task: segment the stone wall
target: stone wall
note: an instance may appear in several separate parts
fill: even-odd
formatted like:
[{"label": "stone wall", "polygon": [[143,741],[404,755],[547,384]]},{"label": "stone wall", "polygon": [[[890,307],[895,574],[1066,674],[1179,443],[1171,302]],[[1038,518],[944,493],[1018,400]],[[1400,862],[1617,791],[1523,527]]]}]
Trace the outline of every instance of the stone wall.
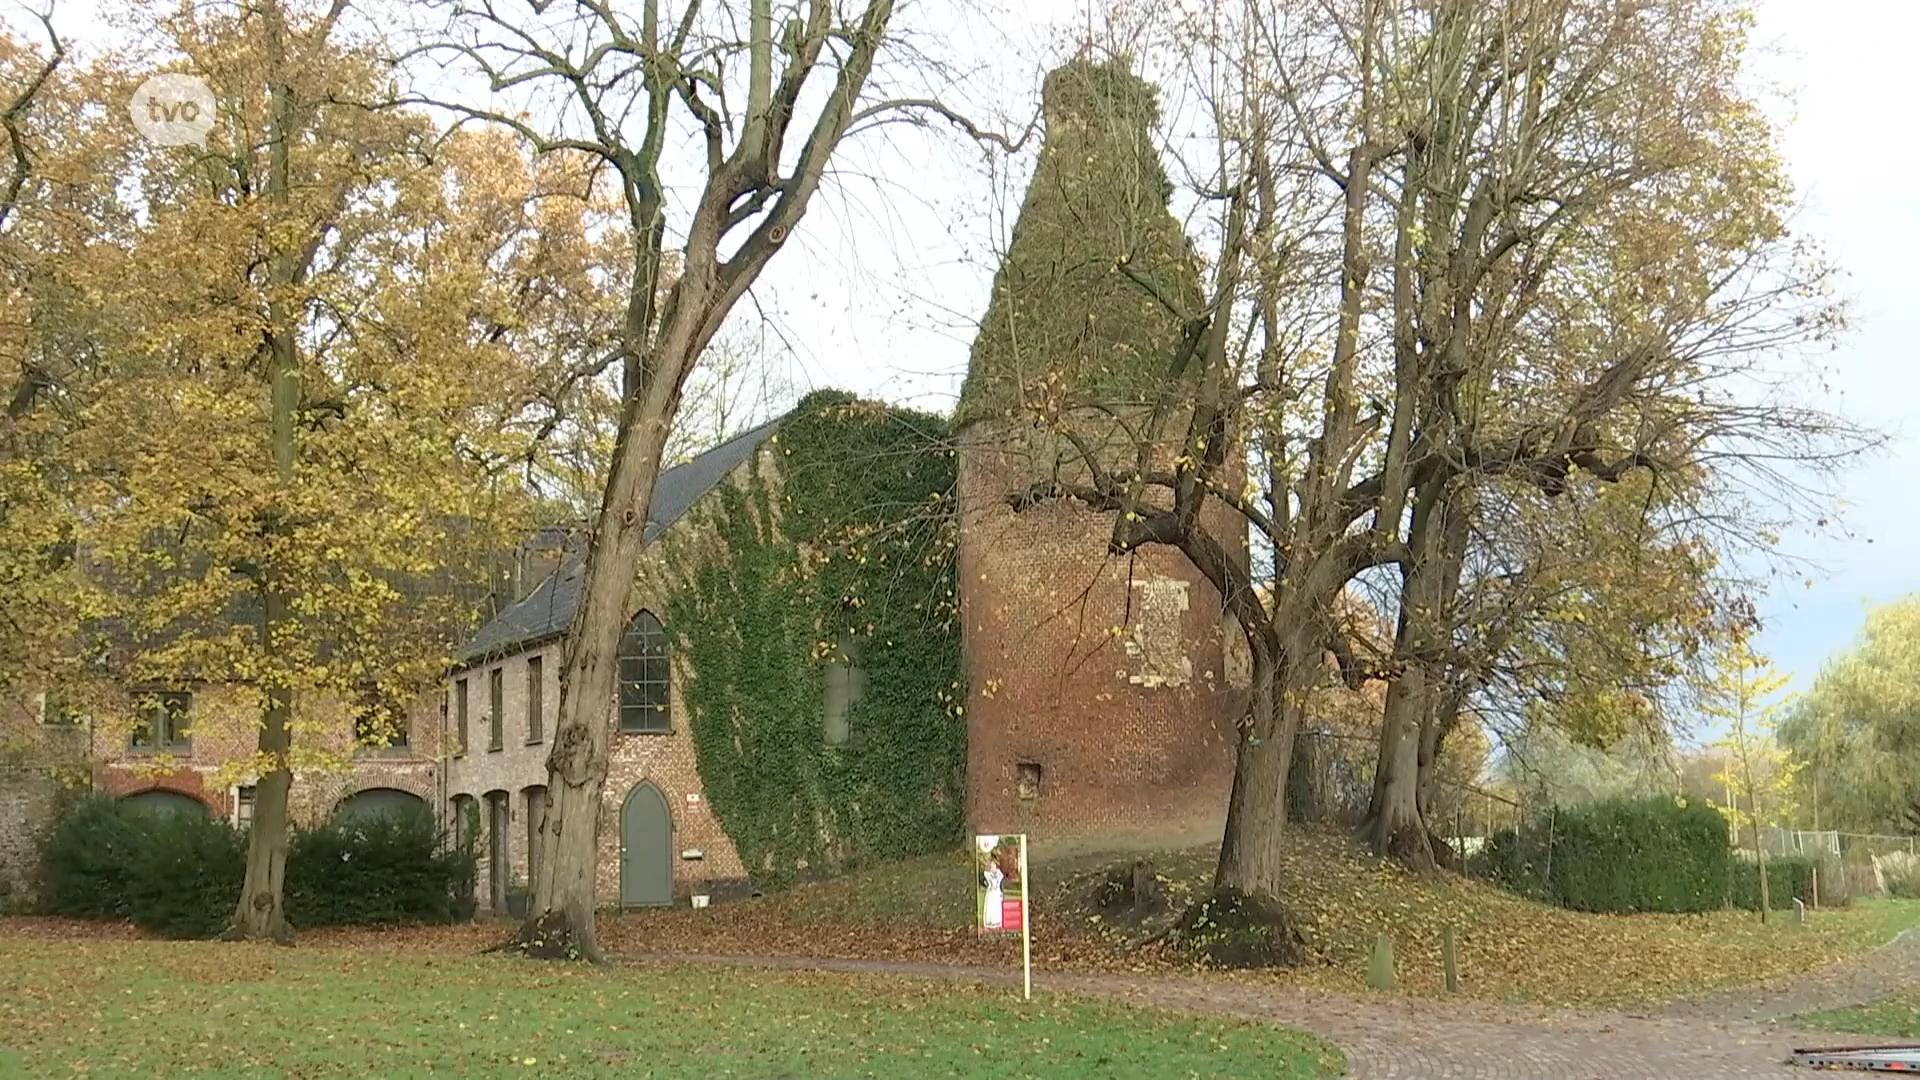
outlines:
[{"label": "stone wall", "polygon": [[0,701],[0,911],[25,905],[31,900],[38,859],[38,842],[66,797],[86,780],[88,733],[84,726],[43,724],[39,700]]}]

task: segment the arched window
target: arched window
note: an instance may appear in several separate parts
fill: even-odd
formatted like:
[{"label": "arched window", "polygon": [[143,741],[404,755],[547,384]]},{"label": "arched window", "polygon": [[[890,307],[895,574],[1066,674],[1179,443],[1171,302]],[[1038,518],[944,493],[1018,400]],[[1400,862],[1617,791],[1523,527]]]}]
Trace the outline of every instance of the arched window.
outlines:
[{"label": "arched window", "polygon": [[669,706],[670,690],[669,642],[663,627],[653,613],[643,610],[634,616],[622,637],[619,656],[620,700],[620,730],[627,732],[666,732],[670,730]]}]

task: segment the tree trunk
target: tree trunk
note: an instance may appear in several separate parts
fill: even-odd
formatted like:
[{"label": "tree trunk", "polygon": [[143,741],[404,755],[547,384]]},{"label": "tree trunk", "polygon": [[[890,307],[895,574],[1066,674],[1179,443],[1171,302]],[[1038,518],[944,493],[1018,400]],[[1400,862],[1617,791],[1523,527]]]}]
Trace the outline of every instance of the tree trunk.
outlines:
[{"label": "tree trunk", "polygon": [[289,816],[290,773],[284,762],[289,742],[287,720],[290,705],[285,691],[274,691],[275,699],[269,706],[259,743],[262,752],[281,764],[257,781],[244,884],[232,923],[225,936],[230,940],[264,940],[290,946],[295,938],[291,924],[286,920],[283,902]]},{"label": "tree trunk", "polygon": [[[262,760],[268,763],[268,771],[257,780],[244,883],[228,938],[293,943],[293,933],[283,911],[285,866],[288,843],[289,813],[292,691],[284,685],[270,686],[257,746]],[[270,344],[272,360],[272,447],[283,490],[291,485],[294,442],[294,416],[297,406],[296,356],[291,334],[275,332]],[[279,581],[277,570],[270,566],[263,571],[263,617],[260,629],[263,652],[272,657],[277,633],[290,619],[290,599]]]},{"label": "tree trunk", "polygon": [[1253,659],[1252,700],[1238,747],[1225,830],[1215,880],[1215,889],[1233,889],[1250,894],[1277,896],[1284,870],[1285,791],[1298,715],[1291,705],[1285,666],[1257,653]]},{"label": "tree trunk", "polygon": [[617,705],[619,643],[630,615],[629,602],[645,535],[645,524],[666,438],[673,399],[659,407],[666,388],[649,386],[636,395],[616,446],[607,491],[591,541],[582,596],[566,641],[554,744],[548,758],[550,806],[540,838],[544,846],[525,921],[514,942],[528,956],[603,959],[594,934],[600,810],[608,765],[608,740]]},{"label": "tree trunk", "polygon": [[1310,822],[1322,820],[1326,813],[1324,786],[1321,781],[1325,767],[1324,758],[1326,750],[1316,732],[1305,730],[1304,726],[1295,733],[1286,786],[1286,818],[1292,822]]},{"label": "tree trunk", "polygon": [[[269,770],[257,780],[244,883],[227,938],[293,943],[293,930],[284,913],[284,878],[288,843],[292,693],[283,676],[269,672],[266,705],[257,747]],[[294,322],[299,315],[276,290],[268,305],[268,335],[271,451],[279,494],[290,500],[294,480],[295,422],[300,395]],[[290,143],[295,112],[291,89],[285,78],[284,27],[279,6],[270,2],[263,9],[269,72],[271,141],[266,195],[277,212],[287,207],[290,188]],[[263,611],[260,627],[262,649],[269,660],[276,655],[276,640],[292,618],[291,599],[271,559],[260,577]],[[290,285],[299,273],[298,257],[282,249],[273,258],[269,277],[280,286]],[[264,524],[269,534],[286,529],[284,502],[273,507],[275,516]]]},{"label": "tree trunk", "polygon": [[[1427,825],[1431,845],[1439,865],[1458,871],[1464,870],[1462,853],[1433,827],[1444,818],[1438,804],[1442,786],[1438,766],[1447,738],[1457,727],[1461,711],[1462,695],[1456,687],[1448,686],[1434,692],[1432,710],[1423,727],[1420,742],[1417,789],[1418,806],[1422,821]],[[1460,836],[1461,814],[1456,806],[1454,836]]]},{"label": "tree trunk", "polygon": [[1430,673],[1425,664],[1413,662],[1389,685],[1373,797],[1363,835],[1376,853],[1395,859],[1420,872],[1434,869],[1435,864],[1429,833],[1420,809],[1420,749],[1430,697]]},{"label": "tree trunk", "polygon": [[1454,614],[1468,536],[1468,512],[1445,477],[1429,481],[1417,494],[1409,532],[1409,553],[1403,567],[1395,655],[1401,670],[1389,685],[1373,795],[1363,832],[1372,850],[1424,873],[1437,865],[1421,798],[1422,748],[1429,745],[1448,671],[1441,658],[1452,638]]}]

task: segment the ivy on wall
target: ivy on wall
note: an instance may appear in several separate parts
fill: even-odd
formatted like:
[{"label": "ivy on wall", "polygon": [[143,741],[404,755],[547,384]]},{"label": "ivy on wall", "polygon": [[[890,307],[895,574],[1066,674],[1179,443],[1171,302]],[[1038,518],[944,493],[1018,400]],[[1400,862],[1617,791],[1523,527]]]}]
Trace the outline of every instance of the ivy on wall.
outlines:
[{"label": "ivy on wall", "polygon": [[[775,468],[756,471],[746,485],[724,485],[708,500],[708,521],[667,598],[668,626],[685,667],[684,692],[698,768],[708,802],[756,880],[777,887],[800,873],[830,873],[946,847],[960,838],[964,814],[965,725],[955,563],[954,462],[946,420],[856,399],[844,393],[820,392],[806,397],[773,436]],[[826,696],[829,665],[848,663],[846,642],[864,674],[864,696],[846,710],[845,740],[829,745]]]}]

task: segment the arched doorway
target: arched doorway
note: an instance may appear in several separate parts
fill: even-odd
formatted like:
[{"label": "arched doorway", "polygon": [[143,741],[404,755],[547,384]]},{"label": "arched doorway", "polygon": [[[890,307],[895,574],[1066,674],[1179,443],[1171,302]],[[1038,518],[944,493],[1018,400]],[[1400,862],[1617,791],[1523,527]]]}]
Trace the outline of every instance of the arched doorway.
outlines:
[{"label": "arched doorway", "polygon": [[669,905],[673,902],[672,881],[673,825],[670,808],[664,794],[650,782],[643,781],[632,789],[623,806],[620,819],[620,905],[624,907]]},{"label": "arched doorway", "polygon": [[125,796],[119,800],[123,807],[136,813],[155,817],[168,816],[191,816],[203,819],[211,816],[208,807],[200,801],[182,793],[164,789],[154,789]]},{"label": "arched doorway", "polygon": [[335,818],[343,823],[365,822],[377,817],[401,818],[424,813],[426,809],[425,801],[412,793],[392,788],[369,788],[356,793],[342,800],[337,806],[334,813]]}]

